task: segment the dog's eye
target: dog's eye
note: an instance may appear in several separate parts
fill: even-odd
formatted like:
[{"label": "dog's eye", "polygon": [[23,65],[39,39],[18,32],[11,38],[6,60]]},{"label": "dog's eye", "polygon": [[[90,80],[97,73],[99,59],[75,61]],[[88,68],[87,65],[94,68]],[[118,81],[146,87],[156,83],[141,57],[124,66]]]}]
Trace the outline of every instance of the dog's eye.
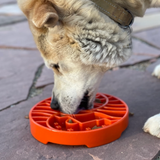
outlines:
[{"label": "dog's eye", "polygon": [[50,64],[50,67],[54,69],[59,70],[59,65],[57,64]]},{"label": "dog's eye", "polygon": [[92,24],[94,22],[91,20],[87,23]]}]

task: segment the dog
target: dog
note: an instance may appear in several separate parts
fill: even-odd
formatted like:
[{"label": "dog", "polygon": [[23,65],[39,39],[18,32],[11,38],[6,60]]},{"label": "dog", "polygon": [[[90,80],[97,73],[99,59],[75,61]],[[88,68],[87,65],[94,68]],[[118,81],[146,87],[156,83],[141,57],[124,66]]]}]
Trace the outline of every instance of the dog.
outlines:
[{"label": "dog", "polygon": [[[132,19],[137,16],[142,18],[147,8],[156,7],[160,7],[160,0],[109,0],[18,0],[19,6],[28,19],[29,25],[38,49],[41,53],[41,55],[47,67],[53,69],[55,80],[52,96],[51,108],[58,109],[67,114],[73,114],[83,109],[92,109],[96,93],[101,80],[106,71],[113,67],[117,66],[124,62],[131,56],[132,50],[131,31],[129,26],[132,22]],[[108,7],[109,4],[112,9],[118,8],[115,13],[121,11],[120,18],[121,15],[129,17],[131,20],[130,24],[125,25],[124,23],[120,23],[119,18],[113,19],[115,18],[114,14],[107,15],[107,11],[102,7]],[[144,126],[144,131],[147,131],[156,136],[154,132],[158,130],[158,138],[160,135],[160,131],[159,124],[153,127],[147,124],[150,124],[158,118],[154,118]],[[102,3],[106,3],[106,5],[100,4]],[[160,124],[160,117],[158,120]]]}]

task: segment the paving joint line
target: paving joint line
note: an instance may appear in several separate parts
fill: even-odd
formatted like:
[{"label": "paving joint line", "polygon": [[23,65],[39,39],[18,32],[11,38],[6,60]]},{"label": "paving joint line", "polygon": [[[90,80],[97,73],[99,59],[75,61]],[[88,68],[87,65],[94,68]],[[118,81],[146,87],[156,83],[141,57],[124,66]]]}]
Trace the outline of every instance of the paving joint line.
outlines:
[{"label": "paving joint line", "polygon": [[33,82],[29,90],[28,97],[27,95],[27,100],[32,97],[32,92],[37,89],[36,88],[35,86],[37,81],[41,75],[42,73],[43,67],[44,69],[44,64],[41,64],[38,68],[35,74],[35,78],[34,76]]},{"label": "paving joint line", "polygon": [[141,64],[149,62],[153,59],[157,59],[157,61],[160,57],[160,56],[155,56],[157,57],[154,57],[148,60],[143,60],[143,61],[132,64],[128,64],[121,66],[118,67],[122,68],[127,68],[131,66],[135,66]]},{"label": "paving joint line", "polygon": [[132,38],[140,41],[146,44],[159,50],[160,50],[160,47],[157,46],[149,42],[145,41],[145,40],[140,38],[133,35],[132,34]]},{"label": "paving joint line", "polygon": [[14,2],[4,2],[0,4],[0,6],[3,6],[11,4],[18,4]]},{"label": "paving joint line", "polygon": [[54,84],[54,82],[50,82],[50,83],[37,87],[36,88],[36,89],[40,89],[48,86]]},{"label": "paving joint line", "polygon": [[35,73],[34,80],[33,78],[32,84],[28,92],[27,98],[25,98],[25,99],[12,104],[2,109],[0,109],[0,112],[6,110],[10,108],[12,108],[12,106],[14,106],[23,102],[26,101],[31,98],[32,92],[35,88],[36,90],[35,86],[38,79],[41,75],[43,67],[44,67],[44,64],[41,64],[38,68],[36,72]]},{"label": "paving joint line", "polygon": [[23,22],[27,21],[27,19],[25,17],[24,19],[10,22],[2,24],[0,24],[0,27],[8,26],[11,25]]},{"label": "paving joint line", "polygon": [[37,50],[39,49],[35,48],[21,47],[9,46],[1,45],[3,46],[1,46],[0,44],[0,49],[8,49],[21,50]]},{"label": "paving joint line", "polygon": [[[154,62],[150,62],[152,59],[144,61],[131,65],[120,66],[119,68],[121,69],[125,68],[128,69],[132,69],[141,71],[146,72],[147,67],[153,63],[156,63]],[[157,62],[160,58],[160,56],[157,58],[155,58]]]}]

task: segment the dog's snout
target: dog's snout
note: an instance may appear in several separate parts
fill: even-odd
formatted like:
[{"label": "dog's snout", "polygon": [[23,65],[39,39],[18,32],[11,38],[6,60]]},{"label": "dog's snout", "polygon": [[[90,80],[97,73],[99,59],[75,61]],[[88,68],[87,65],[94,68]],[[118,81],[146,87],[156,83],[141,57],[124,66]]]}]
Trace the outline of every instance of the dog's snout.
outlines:
[{"label": "dog's snout", "polygon": [[88,105],[89,99],[88,93],[87,91],[81,101],[81,104],[79,105],[79,109],[88,109]]},{"label": "dog's snout", "polygon": [[50,105],[52,109],[57,110],[60,108],[59,104],[57,100],[53,98],[51,104]]}]

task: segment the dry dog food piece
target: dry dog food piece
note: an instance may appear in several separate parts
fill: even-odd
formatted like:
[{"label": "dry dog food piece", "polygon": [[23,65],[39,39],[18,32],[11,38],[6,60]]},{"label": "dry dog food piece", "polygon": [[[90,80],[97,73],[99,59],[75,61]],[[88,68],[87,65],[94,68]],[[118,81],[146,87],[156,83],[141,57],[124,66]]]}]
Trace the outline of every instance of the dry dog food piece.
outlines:
[{"label": "dry dog food piece", "polygon": [[97,99],[95,99],[95,103],[102,103],[101,100]]},{"label": "dry dog food piece", "polygon": [[129,111],[129,115],[130,117],[134,116],[134,113],[130,112]]},{"label": "dry dog food piece", "polygon": [[69,123],[73,123],[73,122],[70,118],[68,122]]},{"label": "dry dog food piece", "polygon": [[26,117],[25,115],[25,119],[29,119],[29,118],[28,114]]},{"label": "dry dog food piece", "polygon": [[92,129],[92,130],[102,128],[102,126],[97,127],[99,126],[94,126]]}]

